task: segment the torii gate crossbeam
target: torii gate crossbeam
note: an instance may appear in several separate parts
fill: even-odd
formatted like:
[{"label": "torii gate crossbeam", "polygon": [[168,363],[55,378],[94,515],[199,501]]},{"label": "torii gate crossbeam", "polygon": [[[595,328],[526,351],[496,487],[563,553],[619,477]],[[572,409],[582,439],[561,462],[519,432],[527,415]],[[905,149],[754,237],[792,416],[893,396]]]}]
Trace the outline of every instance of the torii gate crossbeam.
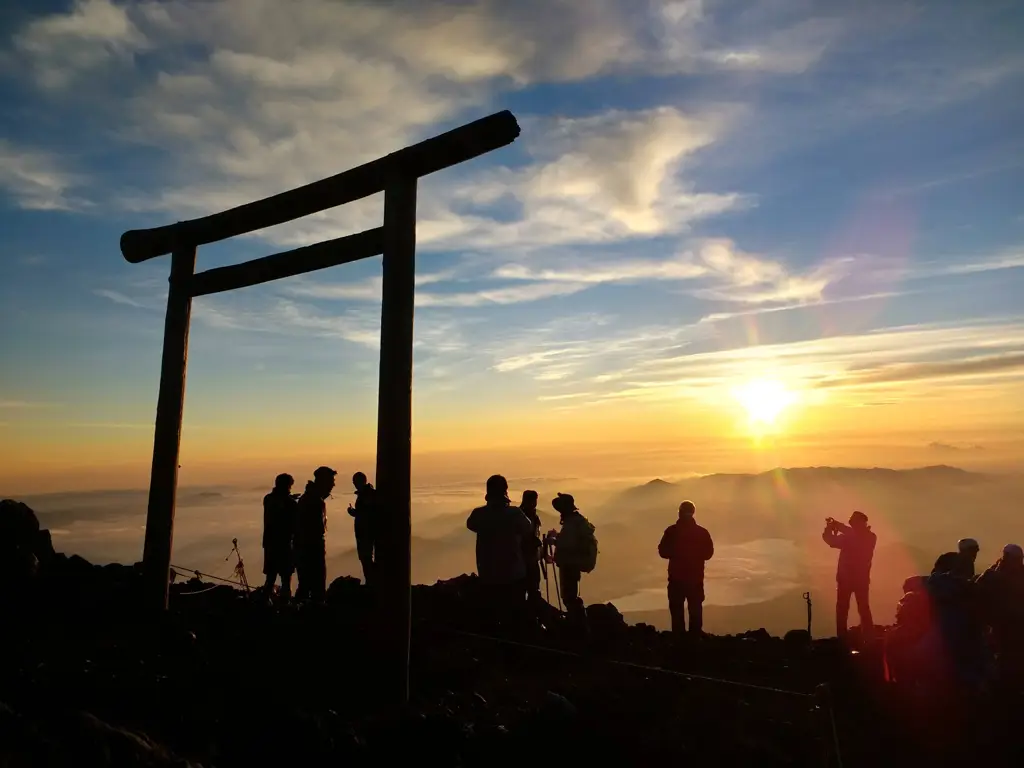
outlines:
[{"label": "torii gate crossbeam", "polygon": [[[387,698],[401,707],[408,701],[411,577],[411,424],[416,205],[418,178],[509,145],[521,131],[512,113],[505,110],[326,179],[206,217],[151,229],[127,231],[121,238],[121,254],[132,264],[171,253],[171,262],[143,559],[146,608],[165,611],[167,604],[192,298],[249,286],[383,254],[383,281],[376,477],[384,524],[379,549],[379,642],[387,657]],[[286,222],[382,192],[385,196],[383,227],[239,264],[195,273],[197,247]]]}]

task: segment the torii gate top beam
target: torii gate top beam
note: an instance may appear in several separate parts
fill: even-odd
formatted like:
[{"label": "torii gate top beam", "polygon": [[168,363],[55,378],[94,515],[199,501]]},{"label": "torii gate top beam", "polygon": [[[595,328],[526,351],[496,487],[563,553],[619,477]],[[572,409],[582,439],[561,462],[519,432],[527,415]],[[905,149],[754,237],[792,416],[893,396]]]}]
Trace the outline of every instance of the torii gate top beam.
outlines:
[{"label": "torii gate top beam", "polygon": [[400,178],[418,178],[471,159],[512,143],[519,136],[520,128],[513,114],[506,110],[478,120],[339,174],[292,190],[208,216],[161,227],[124,232],[119,243],[123,256],[129,263],[138,263],[170,253],[175,250],[212,243],[303,217],[384,191],[391,181]]}]

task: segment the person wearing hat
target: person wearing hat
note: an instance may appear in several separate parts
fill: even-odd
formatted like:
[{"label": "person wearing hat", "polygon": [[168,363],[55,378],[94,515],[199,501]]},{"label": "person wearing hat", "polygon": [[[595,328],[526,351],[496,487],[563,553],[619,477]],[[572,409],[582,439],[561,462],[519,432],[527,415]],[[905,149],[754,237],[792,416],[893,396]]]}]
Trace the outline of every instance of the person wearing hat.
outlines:
[{"label": "person wearing hat", "polygon": [[668,595],[673,635],[682,636],[686,631],[684,609],[688,609],[691,635],[699,637],[702,633],[702,606],[705,598],[704,587],[705,563],[714,556],[713,540],[707,529],[697,524],[695,520],[695,505],[690,501],[684,501],[679,506],[677,522],[667,528],[659,544],[658,551],[661,557],[668,560]]},{"label": "person wearing hat", "polygon": [[301,599],[308,598],[317,602],[323,601],[326,595],[326,542],[327,518],[325,501],[334,489],[337,472],[329,467],[321,466],[314,471],[312,480],[307,482],[304,492],[298,501],[295,543],[298,569],[298,585],[295,597]]},{"label": "person wearing hat", "polygon": [[822,539],[829,546],[840,551],[837,569],[837,595],[836,610],[837,636],[842,639],[846,636],[851,597],[856,597],[858,613],[860,617],[862,634],[870,634],[874,628],[869,599],[871,568],[877,537],[868,525],[868,518],[863,512],[854,511],[847,525],[828,517]]},{"label": "person wearing hat", "polygon": [[596,564],[597,546],[594,527],[580,512],[571,494],[558,493],[556,498],[551,501],[552,506],[560,515],[561,529],[556,536],[554,560],[559,572],[562,598],[565,602],[567,615],[570,621],[579,628],[586,629],[586,613],[583,601],[580,595],[580,583],[583,572],[590,572]]},{"label": "person wearing hat", "polygon": [[963,538],[958,541],[957,546],[960,562],[957,572],[965,578],[969,579],[973,579],[976,573],[976,562],[980,549],[979,543],[974,538]]}]

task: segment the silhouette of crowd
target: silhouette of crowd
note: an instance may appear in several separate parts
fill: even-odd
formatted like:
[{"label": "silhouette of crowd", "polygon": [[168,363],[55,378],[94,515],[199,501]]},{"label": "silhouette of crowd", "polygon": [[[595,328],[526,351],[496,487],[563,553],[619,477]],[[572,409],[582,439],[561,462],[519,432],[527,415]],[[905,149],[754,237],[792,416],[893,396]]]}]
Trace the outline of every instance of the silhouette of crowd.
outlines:
[{"label": "silhouette of crowd", "polygon": [[[883,632],[875,625],[871,608],[871,571],[877,539],[864,512],[854,511],[846,523],[827,517],[821,539],[839,552],[836,574],[836,635],[841,641],[883,645],[888,679],[914,685],[944,681],[981,688],[998,677],[1024,677],[1024,554],[1018,544],[1005,545],[996,564],[977,574],[980,544],[970,537],[958,541],[957,549],[939,556],[930,574],[907,578],[894,625]],[[571,494],[559,492],[549,505],[559,514],[559,528],[543,532],[536,490],[525,490],[517,507],[511,502],[507,478],[497,474],[487,479],[483,505],[471,511],[466,528],[476,535],[476,569],[481,589],[479,615],[494,633],[515,633],[551,620],[552,591],[566,626],[585,639],[588,633],[587,613],[581,593],[581,579],[596,568],[599,550],[595,526],[583,515]],[[272,491],[264,497],[264,567],[266,591],[272,594],[279,578],[281,600],[291,599],[291,575],[298,573],[297,599],[323,601],[326,591],[327,501],[335,487],[336,470],[323,466],[316,469],[302,494],[292,494],[293,477],[279,474]],[[696,505],[687,499],[678,506],[678,519],[665,530],[656,550],[667,562],[667,596],[672,632],[683,640],[702,638],[706,563],[715,556],[712,534],[697,522]],[[377,548],[381,519],[376,490],[361,471],[352,477],[356,502],[346,510],[353,519],[357,553],[367,585],[375,584]],[[847,629],[851,602],[855,601],[860,621],[855,633]]]},{"label": "silhouette of crowd", "polygon": [[[303,494],[292,494],[294,479],[289,473],[276,476],[274,488],[263,498],[264,518],[263,548],[264,554],[265,593],[273,594],[278,578],[282,584],[278,595],[284,602],[292,599],[291,580],[294,573],[299,577],[295,598],[321,602],[325,599],[327,582],[326,557],[326,536],[328,525],[326,502],[335,488],[337,471],[322,465],[313,472],[313,479],[307,482]],[[373,583],[377,529],[375,509],[376,501],[375,490],[362,472],[357,472],[352,479],[357,499],[354,507],[350,505],[347,512],[353,517],[358,552],[367,584]]]}]

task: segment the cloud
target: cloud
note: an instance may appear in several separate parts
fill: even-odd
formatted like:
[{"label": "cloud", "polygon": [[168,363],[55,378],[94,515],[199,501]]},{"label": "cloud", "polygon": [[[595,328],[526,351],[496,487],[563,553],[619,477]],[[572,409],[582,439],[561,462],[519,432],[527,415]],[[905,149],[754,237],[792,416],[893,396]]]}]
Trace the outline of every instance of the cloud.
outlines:
[{"label": "cloud", "polygon": [[9,399],[0,399],[0,409],[19,410],[44,408],[59,407],[60,403],[53,403],[21,400]]},{"label": "cloud", "polygon": [[80,178],[64,169],[57,157],[47,152],[31,148],[16,146],[0,137],[0,188],[11,195],[19,207],[29,210],[75,210],[86,205],[84,201],[72,197],[68,193],[81,182]]},{"label": "cloud", "polygon": [[152,308],[118,291],[107,289],[97,289],[92,292],[97,296],[105,298],[115,303],[142,309],[149,309]]},{"label": "cloud", "polygon": [[[98,429],[135,429],[152,430],[155,424],[135,423],[106,422],[74,422],[65,424],[62,426],[69,428]],[[190,429],[195,428],[191,424]]]},{"label": "cloud", "polygon": [[[395,3],[296,1],[283,6],[270,0],[172,1],[124,5],[95,0],[31,22],[16,35],[16,46],[32,70],[54,89],[93,76],[93,111],[108,109],[120,138],[166,150],[171,162],[150,167],[159,187],[151,195],[123,190],[115,195],[120,205],[137,212],[163,212],[178,218],[204,215],[290,188],[372,159],[432,133],[468,113],[480,114],[499,91],[547,82],[573,82],[611,72],[690,71],[692,62],[714,67],[714,55],[685,62],[671,39],[651,38],[651,23],[661,24],[661,11],[614,0],[539,2]],[[434,248],[528,247],[570,242],[598,242],[684,230],[695,221],[744,204],[742,195],[699,190],[678,176],[682,162],[715,140],[725,115],[697,115],[663,107],[552,120],[526,119],[529,166],[488,173],[479,161],[471,174],[423,184],[432,194],[420,196],[419,243]],[[379,224],[380,200],[375,198],[259,234],[279,244],[302,244]],[[480,204],[496,186],[504,188],[503,199],[522,215],[483,211]],[[95,70],[122,63],[117,85],[108,91]],[[132,55],[145,51],[147,67],[132,67]],[[718,23],[704,16],[704,28]]]},{"label": "cloud", "polygon": [[967,445],[960,445],[944,442],[935,441],[928,444],[928,448],[939,451],[948,452],[973,451],[984,451],[984,446],[975,444]]},{"label": "cloud", "polygon": [[480,290],[471,292],[435,293],[417,292],[416,297],[416,307],[448,307],[469,308],[493,305],[507,305],[538,301],[544,299],[568,296],[583,290],[588,286],[581,284],[546,284],[537,284]]},{"label": "cloud", "polygon": [[843,390],[852,394],[888,388],[897,394],[889,400],[899,401],[911,395],[906,387],[925,380],[931,381],[930,391],[939,392],[946,386],[1003,387],[1020,380],[1024,364],[1024,321],[1008,322],[980,322],[957,324],[937,324],[884,328],[868,333],[832,336],[811,340],[701,351],[630,362],[633,371],[616,386],[606,389],[600,400],[659,400],[682,397],[715,398],[723,388],[758,375],[784,380],[793,389],[808,392],[819,390]]},{"label": "cloud", "polygon": [[[356,300],[375,302],[380,302],[382,294],[383,277],[372,277],[359,282],[331,283],[307,280],[286,285],[282,290],[291,296],[321,299]],[[452,270],[442,272],[417,274],[414,281],[417,286],[429,285],[446,282],[452,279],[456,273]]]},{"label": "cloud", "polygon": [[840,383],[843,386],[860,386],[872,384],[902,383],[923,380],[984,376],[990,374],[1015,373],[1024,369],[1024,352],[1006,354],[969,357],[965,359],[946,360],[933,362],[897,363],[886,365],[874,370],[849,372]]},{"label": "cloud", "polygon": [[520,264],[506,264],[493,272],[495,278],[569,283],[587,285],[607,283],[632,283],[648,281],[707,281],[713,283],[712,287],[691,290],[692,295],[709,300],[749,304],[788,303],[791,307],[823,302],[825,290],[850,272],[851,259],[837,259],[812,267],[803,274],[794,274],[781,262],[739,250],[732,241],[725,239],[712,239],[666,259],[621,258],[613,261],[578,260],[570,266],[559,269],[533,269]]},{"label": "cloud", "polygon": [[57,89],[69,86],[79,77],[94,75],[95,70],[117,59],[129,58],[133,52],[141,50],[146,46],[146,39],[129,17],[126,9],[107,0],[77,0],[67,13],[45,16],[29,22],[14,38],[14,48],[30,59],[37,81],[46,89]]}]

